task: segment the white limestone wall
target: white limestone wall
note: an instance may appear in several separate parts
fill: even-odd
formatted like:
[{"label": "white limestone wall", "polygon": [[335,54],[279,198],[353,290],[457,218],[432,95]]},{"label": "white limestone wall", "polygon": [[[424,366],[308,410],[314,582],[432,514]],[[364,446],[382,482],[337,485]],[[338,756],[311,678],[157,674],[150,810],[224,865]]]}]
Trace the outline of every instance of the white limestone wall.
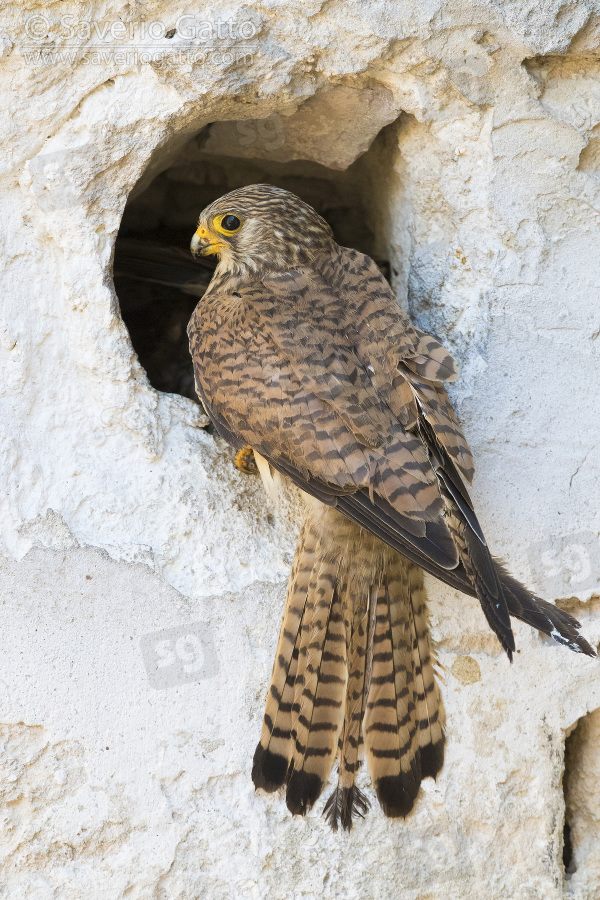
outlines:
[{"label": "white limestone wall", "polygon": [[[427,780],[414,812],[405,822],[388,822],[375,807],[349,836],[330,834],[317,807],[305,820],[289,818],[282,798],[254,795],[250,775],[293,545],[294,517],[273,518],[257,482],[234,471],[229,450],[203,430],[205,420],[192,401],[152,390],[129,342],[111,280],[111,256],[125,201],[180,158],[188,141],[208,122],[237,122],[212,128],[209,151],[224,158],[307,159],[341,170],[363,153],[361,195],[381,253],[392,260],[395,287],[416,321],[452,347],[464,371],[453,392],[478,464],[474,495],[489,540],[517,574],[580,615],[588,640],[600,642],[598,476],[600,465],[600,4],[593,2],[381,2],[233,3],[201,9],[162,0],[156,3],[4,4],[0,25],[0,86],[3,115],[0,341],[1,542],[0,897],[25,898],[387,898],[406,900],[595,898],[599,895],[592,831],[599,812],[572,769],[568,774],[572,850],[569,876],[562,870],[564,737],[581,717],[600,707],[600,664],[577,657],[517,624],[518,653],[512,668],[499,652],[474,601],[430,583],[432,621],[445,671],[448,759],[437,784]],[[600,771],[594,724],[579,729],[576,754],[589,784]]]}]

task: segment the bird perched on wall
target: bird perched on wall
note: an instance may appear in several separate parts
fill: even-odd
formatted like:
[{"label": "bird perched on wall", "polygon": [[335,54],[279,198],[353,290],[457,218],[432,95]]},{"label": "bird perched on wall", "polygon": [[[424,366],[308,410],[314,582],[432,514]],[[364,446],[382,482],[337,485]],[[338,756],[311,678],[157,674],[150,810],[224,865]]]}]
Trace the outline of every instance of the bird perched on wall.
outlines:
[{"label": "bird perched on wall", "polygon": [[295,195],[266,184],[233,190],[203,211],[190,247],[194,255],[218,254],[219,262],[211,282],[193,314],[188,329],[197,391],[218,433],[237,449],[251,447],[267,489],[272,492],[281,477],[292,480],[306,495],[306,511],[292,569],[261,734],[251,771],[255,786],[271,792],[284,787],[289,810],[301,815],[314,805],[337,759],[338,783],[324,810],[333,827],[351,828],[353,814],[363,815],[369,803],[355,783],[362,747],[377,796],[386,816],[406,816],[413,806],[422,778],[438,774],[444,758],[444,707],[434,671],[435,658],[429,633],[423,570],[480,601],[484,616],[511,660],[515,646],[510,616],[525,622],[577,652],[595,655],[572,616],[531,594],[490,553],[466,487],[474,473],[472,456],[443,385],[458,375],[453,360],[439,342],[410,324],[388,284],[369,256],[337,245],[326,221]]}]

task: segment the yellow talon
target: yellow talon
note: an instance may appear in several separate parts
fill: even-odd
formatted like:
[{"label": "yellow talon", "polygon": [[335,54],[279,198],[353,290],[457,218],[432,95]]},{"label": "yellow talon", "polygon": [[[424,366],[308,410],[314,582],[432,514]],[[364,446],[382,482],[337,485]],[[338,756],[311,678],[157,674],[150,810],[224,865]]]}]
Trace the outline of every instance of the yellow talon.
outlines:
[{"label": "yellow talon", "polygon": [[241,471],[246,474],[258,475],[258,468],[255,460],[253,450],[249,445],[236,452],[234,459],[234,465]]}]

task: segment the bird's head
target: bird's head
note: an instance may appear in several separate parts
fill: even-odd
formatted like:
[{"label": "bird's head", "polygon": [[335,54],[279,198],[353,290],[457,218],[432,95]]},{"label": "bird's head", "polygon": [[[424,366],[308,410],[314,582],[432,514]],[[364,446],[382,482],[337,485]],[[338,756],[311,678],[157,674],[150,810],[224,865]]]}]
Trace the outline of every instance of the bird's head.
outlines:
[{"label": "bird's head", "polygon": [[330,227],[314,209],[292,193],[270,185],[258,184],[237,189],[225,195],[206,208],[200,215],[197,229],[192,239],[191,250],[194,256],[217,254],[220,261],[218,269],[234,273],[269,271],[284,271],[308,263],[319,253],[332,245],[333,235]]}]

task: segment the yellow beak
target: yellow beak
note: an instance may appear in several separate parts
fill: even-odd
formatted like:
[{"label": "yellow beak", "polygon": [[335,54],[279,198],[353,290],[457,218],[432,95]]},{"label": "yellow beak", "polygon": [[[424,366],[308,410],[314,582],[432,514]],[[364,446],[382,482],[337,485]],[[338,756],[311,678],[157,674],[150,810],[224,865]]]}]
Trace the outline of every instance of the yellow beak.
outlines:
[{"label": "yellow beak", "polygon": [[206,256],[217,253],[225,247],[223,243],[209,234],[206,228],[203,226],[197,229],[192,239],[190,247],[193,256]]}]

